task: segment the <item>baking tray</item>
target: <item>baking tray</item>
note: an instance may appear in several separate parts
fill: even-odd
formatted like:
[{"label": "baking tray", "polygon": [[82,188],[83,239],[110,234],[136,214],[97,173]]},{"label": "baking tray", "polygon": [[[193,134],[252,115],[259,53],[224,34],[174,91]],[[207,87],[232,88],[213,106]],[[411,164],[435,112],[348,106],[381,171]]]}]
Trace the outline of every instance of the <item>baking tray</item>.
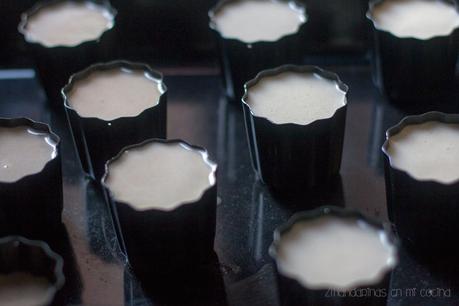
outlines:
[{"label": "baking tray", "polygon": [[[0,116],[7,117],[24,116],[51,124],[53,129],[62,139],[64,187],[64,228],[48,240],[54,250],[62,254],[65,259],[66,285],[60,293],[67,305],[113,306],[122,305],[159,305],[158,300],[174,301],[176,297],[185,297],[185,301],[174,303],[188,305],[242,305],[261,306],[278,305],[274,271],[268,252],[274,229],[289,218],[294,212],[322,205],[338,205],[357,209],[381,220],[387,220],[381,146],[384,140],[385,130],[396,123],[407,113],[422,113],[429,108],[413,107],[409,110],[400,110],[387,103],[373,86],[370,65],[365,54],[343,56],[318,56],[305,59],[305,63],[319,65],[339,74],[342,80],[350,86],[346,132],[340,182],[327,194],[317,194],[301,200],[281,201],[272,197],[266,188],[257,181],[251,166],[240,104],[229,104],[224,97],[218,69],[213,60],[189,65],[154,65],[155,69],[162,71],[169,90],[168,119],[168,138],[179,138],[208,149],[211,155],[219,163],[218,188],[217,232],[215,247],[217,257],[213,263],[201,268],[192,284],[175,286],[168,292],[158,292],[151,285],[148,276],[136,277],[130,270],[117,236],[117,228],[99,190],[81,172],[62,110],[50,111],[47,106],[46,99],[32,69],[0,69]],[[459,305],[459,266],[455,258],[428,258],[402,250],[401,262],[392,275],[389,306],[404,305],[410,306]],[[451,94],[443,105],[430,108],[458,112],[458,95]]]}]

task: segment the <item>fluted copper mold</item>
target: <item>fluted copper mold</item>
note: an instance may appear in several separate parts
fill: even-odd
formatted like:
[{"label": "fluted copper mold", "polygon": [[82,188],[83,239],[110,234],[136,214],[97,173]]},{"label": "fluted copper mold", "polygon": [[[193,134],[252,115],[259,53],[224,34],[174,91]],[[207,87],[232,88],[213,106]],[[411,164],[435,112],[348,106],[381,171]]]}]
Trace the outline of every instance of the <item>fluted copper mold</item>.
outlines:
[{"label": "fluted copper mold", "polygon": [[336,82],[340,90],[347,94],[349,88],[339,78],[336,74],[314,66],[283,65],[274,69],[262,71],[253,79],[244,85],[245,93],[242,99],[247,135],[253,166],[259,178],[274,191],[280,194],[289,194],[327,187],[332,181],[338,177],[341,164],[347,106],[347,99],[331,118],[319,119],[309,124],[304,125],[292,123],[280,124],[275,123],[264,117],[260,117],[253,113],[247,101],[249,97],[251,88],[259,83],[263,78],[288,72],[316,74],[326,79]]},{"label": "fluted copper mold", "polygon": [[55,298],[56,294],[63,286],[65,282],[65,278],[63,272],[63,260],[61,256],[51,250],[47,243],[41,241],[31,240],[18,236],[9,236],[0,239],[0,274],[7,274],[17,272],[21,272],[30,273],[37,276],[44,277],[49,281],[50,285],[48,290],[46,302],[43,306],[50,306],[48,305],[58,306],[59,302]]},{"label": "fluted copper mold", "polygon": [[[275,265],[279,289],[279,294],[281,305],[289,305],[351,306],[355,305],[364,306],[372,305],[377,306],[385,306],[390,282],[390,277],[392,271],[398,263],[398,252],[399,244],[397,240],[390,230],[388,226],[365,216],[361,213],[357,211],[331,206],[324,206],[313,210],[301,212],[294,215],[284,224],[280,226],[275,230],[272,244],[269,249],[269,253]],[[382,271],[379,280],[375,283],[362,283],[350,291],[344,292],[332,288],[314,289],[308,288],[303,285],[297,280],[287,275],[283,275],[277,264],[278,252],[279,246],[283,235],[289,232],[295,224],[324,217],[325,216],[333,216],[339,218],[360,220],[369,225],[380,230],[386,241],[390,246],[394,248],[393,261],[387,264],[386,269]],[[359,292],[359,290],[372,290],[368,296],[354,296],[351,292]]]},{"label": "fluted copper mold", "polygon": [[[435,36],[429,39],[420,39],[413,37],[399,37],[388,31],[381,29],[378,25],[372,13],[375,7],[386,0],[374,0],[369,2],[369,9],[366,16],[372,24],[374,29],[374,43],[373,66],[375,80],[380,89],[391,101],[401,104],[412,104],[422,102],[426,103],[430,100],[443,97],[445,91],[450,92],[454,84],[456,63],[459,52],[459,32],[457,28],[447,36]],[[458,10],[457,5],[453,0],[441,0],[447,3],[454,5]]]},{"label": "fluted copper mold", "polygon": [[[105,162],[120,152],[124,147],[144,141],[151,138],[166,138],[167,120],[167,88],[163,81],[163,77],[161,73],[154,70],[145,64],[119,60],[107,63],[99,63],[91,66],[82,71],[71,76],[69,82],[62,90],[62,94],[64,101],[64,105],[69,125],[71,129],[74,142],[83,169],[86,174],[99,181],[103,175],[105,170]],[[108,121],[99,118],[89,117],[82,117],[72,108],[69,102],[68,94],[72,89],[75,83],[80,80],[84,79],[92,73],[97,71],[110,70],[116,68],[125,68],[136,71],[144,71],[153,78],[159,81],[162,92],[158,102],[152,100],[152,106],[146,109],[138,115],[134,117],[123,117]]]},{"label": "fluted copper mold", "polygon": [[42,170],[36,173],[25,176],[14,182],[0,182],[0,196],[2,204],[0,207],[0,234],[3,235],[19,234],[34,238],[41,238],[61,224],[61,216],[63,208],[62,179],[60,143],[60,138],[52,132],[50,127],[46,124],[38,122],[25,118],[16,118],[10,119],[4,118],[0,118],[0,127],[16,127],[20,126],[29,127],[35,130],[49,134],[51,138],[56,144],[56,156],[47,163]]},{"label": "fluted copper mold", "polygon": [[[51,107],[60,109],[62,106],[62,99],[60,91],[70,76],[74,73],[81,70],[94,63],[112,58],[115,51],[116,53],[116,35],[113,30],[116,22],[117,11],[111,6],[109,1],[103,0],[72,0],[73,2],[94,3],[106,9],[113,17],[113,26],[107,30],[96,40],[85,41],[75,46],[65,46],[47,47],[39,43],[26,41],[28,51],[34,59],[38,75],[49,100]],[[69,1],[69,0],[46,0],[38,2],[31,8],[21,15],[21,21],[18,27],[18,31],[25,36],[28,19],[39,11],[47,6]]]},{"label": "fluted copper mold", "polygon": [[[111,206],[122,233],[120,237],[127,253],[130,263],[136,270],[146,269],[155,271],[155,273],[166,273],[180,269],[186,269],[195,265],[206,262],[212,258],[216,221],[217,185],[216,177],[217,165],[209,158],[206,149],[191,145],[181,140],[172,140],[150,139],[142,143],[126,147],[116,156],[106,163],[106,170],[101,182],[106,193],[107,199]],[[105,182],[109,175],[109,165],[120,158],[125,151],[135,149],[151,143],[174,144],[180,144],[191,150],[198,152],[204,157],[204,161],[212,168],[211,174],[215,179],[198,200],[181,204],[175,209],[168,211],[157,209],[151,209],[139,211],[134,208],[128,203],[124,203],[114,198]]]},{"label": "fluted copper mold", "polygon": [[406,117],[398,124],[387,131],[386,140],[382,148],[384,160],[387,202],[388,211],[390,220],[395,224],[396,230],[401,239],[412,249],[421,250],[425,253],[439,252],[458,253],[459,249],[455,242],[459,228],[458,220],[459,216],[459,180],[449,184],[442,183],[434,180],[418,180],[405,171],[392,166],[391,159],[388,149],[390,145],[390,138],[403,130],[406,126],[420,124],[431,121],[454,124],[459,124],[459,114],[448,114],[437,112],[429,112],[421,115]]},{"label": "fluted copper mold", "polygon": [[305,5],[294,0],[275,0],[282,2],[287,2],[303,13],[305,20],[296,33],[288,34],[275,41],[259,41],[251,43],[247,43],[235,38],[226,38],[221,35],[214,21],[216,15],[226,4],[246,0],[220,0],[209,12],[209,27],[214,32],[220,51],[220,64],[227,97],[238,104],[244,92],[244,83],[256,76],[259,71],[282,65],[287,63],[294,64],[300,64],[304,53],[305,38],[307,19],[306,9]]}]

